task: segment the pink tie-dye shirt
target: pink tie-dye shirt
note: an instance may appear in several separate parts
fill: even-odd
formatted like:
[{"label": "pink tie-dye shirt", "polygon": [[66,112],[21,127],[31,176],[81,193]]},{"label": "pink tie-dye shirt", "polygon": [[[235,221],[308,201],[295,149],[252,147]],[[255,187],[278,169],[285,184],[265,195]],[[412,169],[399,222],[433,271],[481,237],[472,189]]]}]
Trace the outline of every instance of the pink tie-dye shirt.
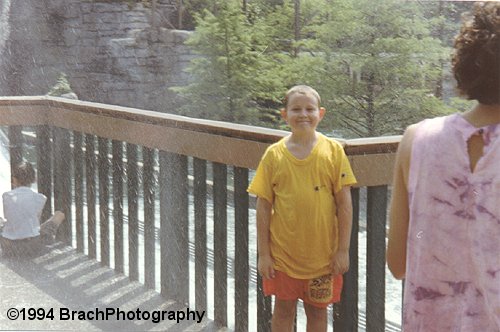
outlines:
[{"label": "pink tie-dye shirt", "polygon": [[[422,121],[416,129],[412,151],[408,187],[409,195],[410,217],[407,251],[407,264],[404,301],[404,332],[438,332],[452,331],[473,332],[478,331],[485,332],[500,331],[500,125],[492,125],[476,129],[459,114]],[[472,135],[482,135],[484,143],[483,154],[472,173],[469,161],[467,142]]]}]

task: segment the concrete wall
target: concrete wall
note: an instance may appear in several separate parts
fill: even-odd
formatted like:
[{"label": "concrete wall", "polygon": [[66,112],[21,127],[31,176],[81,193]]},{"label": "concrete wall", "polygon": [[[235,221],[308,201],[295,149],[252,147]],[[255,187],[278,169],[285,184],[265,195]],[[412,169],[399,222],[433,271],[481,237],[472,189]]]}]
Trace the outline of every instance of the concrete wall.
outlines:
[{"label": "concrete wall", "polygon": [[[193,56],[189,48],[183,45],[190,32],[167,29],[158,14],[153,18],[151,9],[141,4],[131,5],[125,1],[63,0],[10,0],[9,26],[10,33],[1,54],[2,60],[0,67],[0,95],[45,95],[55,83],[60,72],[66,73],[71,86],[80,99],[85,100],[175,113],[178,102],[174,93],[167,89],[172,86],[185,84],[189,78],[183,70]],[[168,10],[169,6],[163,6],[160,10]],[[161,15],[168,16],[164,11]],[[161,6],[167,1],[161,1]]]}]

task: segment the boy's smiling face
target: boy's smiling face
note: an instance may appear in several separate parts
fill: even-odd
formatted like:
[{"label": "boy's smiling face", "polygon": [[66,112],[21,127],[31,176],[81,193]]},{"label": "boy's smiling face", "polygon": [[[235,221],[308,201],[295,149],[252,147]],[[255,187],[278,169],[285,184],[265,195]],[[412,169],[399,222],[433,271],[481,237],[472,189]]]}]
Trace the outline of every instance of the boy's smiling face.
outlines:
[{"label": "boy's smiling face", "polygon": [[312,93],[297,93],[290,94],[286,109],[281,109],[281,115],[291,128],[293,132],[314,132],[319,123],[323,117],[326,110],[318,105],[319,101]]}]

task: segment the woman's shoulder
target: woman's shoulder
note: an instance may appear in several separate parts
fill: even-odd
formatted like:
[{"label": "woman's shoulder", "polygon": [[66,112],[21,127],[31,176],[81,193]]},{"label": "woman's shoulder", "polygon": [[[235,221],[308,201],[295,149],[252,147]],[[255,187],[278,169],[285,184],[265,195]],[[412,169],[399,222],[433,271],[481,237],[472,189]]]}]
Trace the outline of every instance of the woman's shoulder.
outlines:
[{"label": "woman's shoulder", "polygon": [[437,131],[441,131],[445,128],[449,128],[453,126],[451,124],[458,122],[457,121],[460,117],[459,113],[452,113],[454,114],[445,115],[432,118],[423,119],[423,120],[408,127],[408,128],[413,127],[416,132],[420,127],[423,130],[434,132]]}]

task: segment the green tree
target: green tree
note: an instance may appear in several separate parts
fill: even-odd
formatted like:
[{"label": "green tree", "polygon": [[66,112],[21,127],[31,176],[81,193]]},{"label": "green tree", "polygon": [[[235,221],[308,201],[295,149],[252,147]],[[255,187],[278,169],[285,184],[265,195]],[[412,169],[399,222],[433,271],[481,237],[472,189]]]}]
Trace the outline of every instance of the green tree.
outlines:
[{"label": "green tree", "polygon": [[[439,39],[431,35],[437,21],[427,19],[418,4],[405,3],[395,0],[380,0],[375,3],[367,0],[305,0],[300,8],[301,20],[300,39],[294,29],[296,20],[294,8],[295,1],[284,1],[282,6],[268,16],[281,23],[279,27],[268,20],[268,33],[273,34],[271,39],[288,40],[290,47],[277,47],[267,55],[274,58],[275,71],[287,87],[297,84],[309,84],[319,91],[328,110],[326,118],[320,125],[320,130],[327,132],[335,131],[349,137],[366,137],[401,133],[406,126],[423,118],[451,112],[434,94],[437,83],[440,79],[442,62],[447,60],[450,49],[442,45]],[[300,53],[293,53],[299,47]]]},{"label": "green tree", "polygon": [[196,16],[203,14],[203,10],[209,10],[213,13],[216,13],[215,2],[214,0],[176,0],[177,5],[178,17],[178,21],[182,22],[180,29],[193,30],[196,28]]},{"label": "green tree", "polygon": [[196,30],[186,43],[193,47],[199,56],[191,62],[188,71],[193,77],[192,83],[185,87],[173,88],[189,101],[183,111],[187,115],[229,121],[240,121],[248,116],[244,110],[248,108],[259,68],[259,55],[262,51],[259,45],[254,43],[251,32],[241,9],[240,2],[235,0],[216,1],[218,16],[207,10],[196,17],[197,25]]},{"label": "green tree", "polygon": [[347,136],[376,136],[399,133],[409,124],[429,116],[433,116],[447,111],[446,107],[433,95],[435,85],[440,73],[440,61],[448,55],[449,48],[443,47],[439,39],[430,36],[430,26],[417,4],[392,0],[380,0],[375,2],[367,0],[351,1],[337,0],[328,2],[330,20],[311,29],[316,32],[317,38],[314,56],[322,58],[317,69],[318,75],[323,77],[321,90],[328,94],[327,107],[334,110],[322,125],[343,130]]},{"label": "green tree", "polygon": [[279,0],[274,1],[258,0],[246,1],[244,7],[240,0],[214,1],[213,11],[205,10],[197,19],[196,31],[188,42],[200,56],[192,61],[189,71],[194,82],[185,87],[176,88],[186,99],[187,105],[183,113],[193,116],[276,127],[284,91],[295,84],[309,84],[319,91],[329,112],[319,129],[326,132],[336,130],[348,137],[362,137],[401,133],[407,125],[423,118],[450,112],[435,92],[441,78],[442,62],[448,60],[450,48],[444,45],[436,33],[441,17],[431,19],[421,3],[393,0],[379,0],[375,2],[367,0]]}]

